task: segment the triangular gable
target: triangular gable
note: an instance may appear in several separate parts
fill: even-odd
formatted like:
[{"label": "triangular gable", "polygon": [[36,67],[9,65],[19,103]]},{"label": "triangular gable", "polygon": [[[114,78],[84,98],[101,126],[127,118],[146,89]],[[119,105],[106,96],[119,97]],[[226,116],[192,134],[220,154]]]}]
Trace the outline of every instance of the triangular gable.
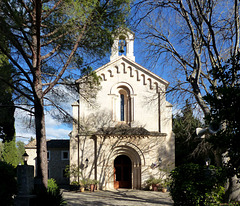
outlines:
[{"label": "triangular gable", "polygon": [[[95,72],[99,75],[101,75],[101,71],[102,72],[107,68],[117,65],[117,63],[122,61],[128,64],[132,67],[133,67],[139,71],[143,72],[144,73],[157,81],[165,85],[166,89],[168,87],[169,83],[168,81],[160,77],[149,70],[147,69],[123,55],[106,64],[95,70]],[[76,81],[77,83],[79,82],[81,78]]]}]

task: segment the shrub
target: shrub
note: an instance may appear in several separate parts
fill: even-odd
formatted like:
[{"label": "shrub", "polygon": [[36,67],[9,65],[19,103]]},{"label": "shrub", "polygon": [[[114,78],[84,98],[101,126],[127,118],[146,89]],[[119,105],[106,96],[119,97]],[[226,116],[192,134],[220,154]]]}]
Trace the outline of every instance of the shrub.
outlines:
[{"label": "shrub", "polygon": [[13,204],[13,194],[14,196],[17,192],[17,187],[16,174],[16,170],[12,165],[5,162],[0,161],[0,201],[1,199],[0,204],[1,205],[5,206],[6,205],[8,206]]},{"label": "shrub", "polygon": [[71,182],[69,187],[71,191],[76,191],[80,189],[80,184],[76,181],[72,181],[74,182]]},{"label": "shrub", "polygon": [[47,191],[50,192],[56,192],[60,189],[59,188],[57,184],[55,179],[51,178],[52,179],[48,179],[48,186]]},{"label": "shrub", "polygon": [[191,206],[198,205],[213,205],[221,202],[224,193],[221,186],[223,185],[224,181],[224,173],[221,168],[216,168],[212,166],[209,168],[196,164],[185,164],[180,166],[173,170],[170,174],[171,181],[170,186],[170,195],[171,195],[175,205],[193,205]]},{"label": "shrub", "polygon": [[62,193],[59,188],[54,179],[49,179],[48,182],[48,188],[46,189],[44,188],[33,191],[35,192],[33,193],[37,195],[36,201],[36,205],[39,206],[46,205],[57,206],[61,206],[66,205],[66,202],[64,200],[62,196]]},{"label": "shrub", "polygon": [[73,181],[73,183],[72,181],[70,185],[77,185],[77,186],[81,184],[76,181]]}]

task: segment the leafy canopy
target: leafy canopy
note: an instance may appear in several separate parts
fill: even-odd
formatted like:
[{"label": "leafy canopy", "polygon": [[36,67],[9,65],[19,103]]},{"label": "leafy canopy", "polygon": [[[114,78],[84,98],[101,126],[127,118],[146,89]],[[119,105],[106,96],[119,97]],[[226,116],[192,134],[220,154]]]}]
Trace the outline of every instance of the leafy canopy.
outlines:
[{"label": "leafy canopy", "polygon": [[190,102],[186,101],[185,107],[182,111],[182,114],[180,114],[176,115],[173,119],[173,131],[175,134],[175,142],[176,162],[176,166],[178,166],[184,163],[195,162],[195,163],[199,163],[200,159],[193,156],[193,153],[198,144],[199,144],[200,140],[199,138],[196,138],[196,132],[195,132],[197,127],[201,127],[201,122],[195,117],[194,116],[192,106],[188,103]]},{"label": "leafy canopy", "polygon": [[[12,1],[4,0],[0,2],[0,36],[6,40],[0,43],[0,49],[6,56],[8,61],[10,60],[14,66],[19,76],[18,81],[11,84],[17,95],[15,103],[31,105],[34,101],[36,90],[35,83],[41,83],[43,88],[43,97],[59,82],[65,82],[63,78],[78,78],[84,63],[93,62],[97,59],[102,57],[110,50],[112,43],[112,37],[116,29],[124,24],[130,10],[130,0],[53,0],[40,1],[12,0]],[[5,48],[5,41],[9,46],[10,54]],[[35,76],[40,74],[41,81]],[[33,113],[32,108],[27,111]],[[3,78],[0,75],[0,82]]]},{"label": "leafy canopy", "polygon": [[[4,140],[2,141],[8,140],[6,141],[11,141],[14,136],[15,132],[14,121],[14,113],[15,109],[13,107],[14,103],[13,102],[12,96],[13,90],[9,85],[2,83],[0,85],[0,115],[1,113],[0,122],[0,138]],[[15,73],[12,67],[9,63],[6,57],[0,52],[0,74],[4,81],[9,82],[13,82],[12,75]]]},{"label": "leafy canopy", "polygon": [[240,172],[240,112],[240,55],[239,53],[234,57],[230,58],[222,67],[218,67],[211,70],[211,73],[213,77],[218,83],[216,87],[212,86],[210,94],[206,95],[205,99],[209,104],[211,108],[211,115],[207,119],[211,123],[221,126],[221,130],[215,135],[212,135],[209,140],[214,146],[216,148],[220,148],[227,158],[228,156],[227,166],[230,170],[230,175],[239,174]]}]

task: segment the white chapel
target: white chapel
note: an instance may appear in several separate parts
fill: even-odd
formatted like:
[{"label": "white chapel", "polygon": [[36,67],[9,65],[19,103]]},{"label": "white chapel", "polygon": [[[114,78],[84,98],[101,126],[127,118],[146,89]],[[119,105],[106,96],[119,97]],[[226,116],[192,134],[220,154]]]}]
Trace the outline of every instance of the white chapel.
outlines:
[{"label": "white chapel", "polygon": [[[74,118],[73,129],[70,139],[70,164],[80,168],[81,170],[77,177],[72,177],[70,181],[78,181],[84,178],[94,179],[98,181],[100,189],[114,189],[123,188],[142,189],[146,180],[152,177],[159,178],[160,172],[167,167],[174,167],[175,159],[175,142],[172,130],[172,106],[166,99],[165,93],[168,86],[169,82],[148,70],[135,62],[134,49],[134,33],[126,29],[120,29],[114,41],[111,51],[110,62],[95,70],[96,74],[101,77],[100,85],[95,91],[95,98],[88,99],[80,96],[79,100],[72,105]],[[81,79],[77,80],[80,89],[82,88]],[[92,85],[85,85],[85,90]]]}]

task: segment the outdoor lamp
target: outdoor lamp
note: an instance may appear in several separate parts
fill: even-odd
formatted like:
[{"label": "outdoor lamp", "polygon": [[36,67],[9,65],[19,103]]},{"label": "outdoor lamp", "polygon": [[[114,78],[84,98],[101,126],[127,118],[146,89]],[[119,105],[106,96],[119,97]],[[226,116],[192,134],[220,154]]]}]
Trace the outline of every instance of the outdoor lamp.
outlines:
[{"label": "outdoor lamp", "polygon": [[206,158],[205,162],[207,167],[210,166],[211,160],[209,157],[207,158]]},{"label": "outdoor lamp", "polygon": [[86,164],[86,169],[88,166],[88,162],[89,162],[88,158],[85,160]]},{"label": "outdoor lamp", "polygon": [[21,156],[23,157],[24,165],[27,165],[27,163],[29,156],[26,152],[25,150],[25,153]]}]

